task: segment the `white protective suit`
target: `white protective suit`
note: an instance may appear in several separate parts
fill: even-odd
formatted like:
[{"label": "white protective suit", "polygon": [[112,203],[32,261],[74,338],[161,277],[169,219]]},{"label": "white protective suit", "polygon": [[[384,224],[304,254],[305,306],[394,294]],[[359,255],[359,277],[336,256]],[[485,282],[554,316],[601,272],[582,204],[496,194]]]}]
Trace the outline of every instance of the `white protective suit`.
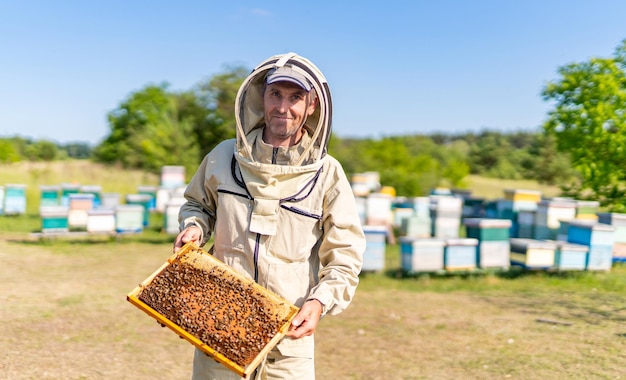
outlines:
[{"label": "white protective suit", "polygon": [[[181,230],[193,223],[202,228],[205,244],[213,232],[214,242],[210,252],[240,273],[300,307],[308,299],[317,299],[324,305],[323,314],[337,314],[346,308],[352,299],[359,279],[365,240],[351,187],[339,162],[326,153],[331,130],[332,103],[328,84],[319,70],[307,59],[291,53],[269,58],[256,67],[243,83],[236,98],[237,139],[223,141],[206,156],[185,191],[186,203],[181,207],[179,218]],[[273,147],[261,141],[264,123],[263,87],[267,71],[283,65],[290,65],[309,80],[318,95],[319,103],[315,111],[305,122],[306,133],[299,144],[289,147]],[[258,378],[311,379],[315,378],[313,362],[314,345],[312,336],[299,339],[283,338],[256,372]],[[207,376],[210,371],[219,371],[219,364],[197,350],[194,362],[194,379],[225,378],[226,374]],[[276,356],[300,358],[309,358],[310,366],[295,365],[290,368],[288,359],[281,368],[272,368]]]}]

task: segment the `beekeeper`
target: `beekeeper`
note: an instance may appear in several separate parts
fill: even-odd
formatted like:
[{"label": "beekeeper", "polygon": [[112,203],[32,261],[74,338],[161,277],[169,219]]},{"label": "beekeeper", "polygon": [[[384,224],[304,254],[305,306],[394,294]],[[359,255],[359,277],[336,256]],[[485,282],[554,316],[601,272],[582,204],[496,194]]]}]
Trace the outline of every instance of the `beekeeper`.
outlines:
[{"label": "beekeeper", "polygon": [[[213,233],[214,241],[209,251],[235,270],[300,307],[285,338],[281,340],[257,369],[255,376],[261,379],[315,379],[313,334],[321,317],[341,313],[351,301],[359,280],[365,241],[351,186],[339,162],[326,152],[331,132],[332,107],[331,96],[326,79],[312,62],[293,53],[269,57],[256,67],[241,85],[236,98],[236,139],[224,141],[207,154],[185,191],[186,202],[181,208],[179,216],[181,231],[174,242],[174,252],[191,240],[204,245]],[[196,349],[193,366],[193,379],[239,379],[237,375]]]}]

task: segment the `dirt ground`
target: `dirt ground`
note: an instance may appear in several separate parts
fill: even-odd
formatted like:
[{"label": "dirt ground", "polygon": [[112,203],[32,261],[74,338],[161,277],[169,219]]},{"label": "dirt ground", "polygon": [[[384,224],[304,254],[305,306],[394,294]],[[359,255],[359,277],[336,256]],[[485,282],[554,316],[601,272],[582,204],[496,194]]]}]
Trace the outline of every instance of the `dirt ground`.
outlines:
[{"label": "dirt ground", "polygon": [[[621,309],[611,300],[602,300],[600,294],[593,307],[569,303],[567,294],[555,294],[553,299],[538,299],[529,294],[511,294],[507,297],[466,292],[430,293],[401,290],[359,290],[351,307],[339,316],[328,316],[321,321],[317,335],[317,379],[626,379],[626,307]],[[95,241],[90,244],[50,244],[24,241],[21,237],[0,234],[0,321],[3,331],[0,335],[0,379],[189,379],[193,349],[191,345],[126,301],[126,295],[163,263],[171,253],[170,247],[162,244]],[[626,305],[623,299],[616,304]]]}]

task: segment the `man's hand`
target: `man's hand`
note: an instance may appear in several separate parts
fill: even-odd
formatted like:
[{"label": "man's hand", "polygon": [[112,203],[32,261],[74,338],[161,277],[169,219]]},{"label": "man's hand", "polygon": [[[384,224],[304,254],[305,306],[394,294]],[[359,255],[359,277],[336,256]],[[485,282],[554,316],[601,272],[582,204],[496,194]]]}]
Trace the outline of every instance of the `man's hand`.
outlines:
[{"label": "man's hand", "polygon": [[298,313],[292,321],[291,325],[286,335],[291,338],[296,339],[312,335],[316,328],[321,316],[323,310],[323,306],[320,301],[313,299],[305,302],[300,309]]},{"label": "man's hand", "polygon": [[191,225],[179,233],[175,240],[173,251],[175,254],[182,246],[191,241],[197,244],[201,241],[202,237],[202,231],[199,227],[195,225]]}]

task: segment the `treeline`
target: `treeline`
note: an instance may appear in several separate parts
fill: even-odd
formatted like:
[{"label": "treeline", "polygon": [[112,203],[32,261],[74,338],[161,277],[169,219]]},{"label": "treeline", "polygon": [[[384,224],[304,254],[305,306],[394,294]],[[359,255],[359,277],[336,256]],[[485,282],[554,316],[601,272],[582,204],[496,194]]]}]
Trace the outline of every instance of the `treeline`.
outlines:
[{"label": "treeline", "polygon": [[575,176],[566,154],[557,152],[554,139],[540,133],[524,132],[505,133],[494,131],[485,131],[477,133],[391,136],[375,140],[369,139],[350,139],[332,138],[329,150],[344,166],[347,173],[357,173],[369,171],[376,171],[380,173],[381,183],[395,187],[399,194],[410,196],[424,195],[437,186],[465,188],[464,181],[468,174],[473,174],[504,179],[530,179],[549,184],[556,184],[568,182]]},{"label": "treeline", "polygon": [[92,148],[88,143],[76,142],[61,144],[47,140],[36,140],[29,138],[15,137],[0,138],[0,163],[12,163],[22,161],[51,161],[67,159],[87,159],[92,157]]}]

